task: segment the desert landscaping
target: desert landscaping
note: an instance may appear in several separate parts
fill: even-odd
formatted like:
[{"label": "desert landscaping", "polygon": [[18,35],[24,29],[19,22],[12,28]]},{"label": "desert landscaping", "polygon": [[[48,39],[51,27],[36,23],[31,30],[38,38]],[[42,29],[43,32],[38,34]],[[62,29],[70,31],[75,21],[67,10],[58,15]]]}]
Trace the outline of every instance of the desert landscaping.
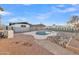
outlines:
[{"label": "desert landscaping", "polygon": [[15,34],[15,37],[11,39],[1,39],[0,42],[0,54],[2,55],[3,53],[3,55],[7,54],[12,55],[50,55],[53,54],[49,52],[49,51],[35,43],[34,40],[34,38],[33,37],[28,35],[29,36],[27,36],[20,34]]},{"label": "desert landscaping", "polygon": [[[55,15],[56,17],[51,16],[55,14],[52,14],[52,12],[48,13],[47,11],[48,11],[47,9],[52,9],[48,7],[51,7],[51,5],[43,5],[43,6],[39,4],[40,5],[33,5],[29,6],[32,8],[26,7],[28,8],[23,8],[25,7],[24,5],[17,5],[15,8],[15,5],[6,5],[8,7],[5,7],[5,5],[2,5],[4,7],[0,7],[0,55],[79,55],[79,44],[78,46],[79,42],[79,16],[77,15],[73,15],[72,13],[72,16],[63,16],[62,17],[61,12],[59,16],[58,13]],[[55,12],[59,10],[65,12],[63,11],[65,11],[64,9],[66,8],[62,8],[56,7],[58,5],[54,5],[53,4],[54,8],[58,9],[58,10],[53,9],[55,10]],[[13,15],[12,13],[12,15],[8,12],[5,11],[11,11],[15,14]],[[4,14],[10,14],[5,17]],[[40,11],[38,7],[35,6],[40,6],[40,9],[41,9]],[[46,13],[44,14],[40,14],[41,12]],[[12,7],[10,6],[14,6],[13,8],[15,9],[11,9]],[[21,9],[17,9],[19,8],[21,7],[19,6],[23,7]],[[45,6],[44,8],[46,9],[41,8],[41,7]],[[70,10],[71,9],[66,9],[66,10]],[[46,11],[47,13],[43,12]],[[71,5],[70,5],[71,7],[73,6]],[[68,15],[70,14],[71,15],[69,12]],[[56,18],[56,22],[55,20]],[[24,11],[26,12],[23,12]],[[18,17],[15,17],[16,16]],[[23,17],[20,17],[21,16]]]}]

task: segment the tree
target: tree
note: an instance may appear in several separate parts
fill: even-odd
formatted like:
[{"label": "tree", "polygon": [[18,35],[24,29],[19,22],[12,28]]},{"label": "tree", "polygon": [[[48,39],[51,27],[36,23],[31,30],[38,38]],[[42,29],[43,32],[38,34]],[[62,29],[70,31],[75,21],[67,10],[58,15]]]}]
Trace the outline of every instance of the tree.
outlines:
[{"label": "tree", "polygon": [[[0,12],[4,11],[4,10],[1,6],[0,8]],[[0,27],[1,25],[1,12],[0,14]]]},{"label": "tree", "polygon": [[0,6],[0,11],[4,11],[5,10],[1,7]]}]

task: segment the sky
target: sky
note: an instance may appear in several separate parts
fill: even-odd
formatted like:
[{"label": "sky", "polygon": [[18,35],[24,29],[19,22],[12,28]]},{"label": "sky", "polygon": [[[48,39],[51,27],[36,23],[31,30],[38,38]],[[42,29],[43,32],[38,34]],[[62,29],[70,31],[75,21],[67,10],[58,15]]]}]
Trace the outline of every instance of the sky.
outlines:
[{"label": "sky", "polygon": [[27,22],[33,24],[41,24],[39,23],[47,25],[60,24],[66,24],[67,22],[68,21],[69,21],[71,16],[75,15],[79,15],[79,5],[77,4],[0,4],[0,7],[4,8],[4,11],[2,12],[0,11],[1,16],[2,14],[2,23],[6,25],[7,25],[11,22]]}]

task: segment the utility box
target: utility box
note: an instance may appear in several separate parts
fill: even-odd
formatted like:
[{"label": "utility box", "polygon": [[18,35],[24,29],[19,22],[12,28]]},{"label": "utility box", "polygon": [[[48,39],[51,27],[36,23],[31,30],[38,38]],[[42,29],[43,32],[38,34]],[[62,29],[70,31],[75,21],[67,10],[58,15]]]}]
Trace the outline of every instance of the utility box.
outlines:
[{"label": "utility box", "polygon": [[5,33],[6,36],[7,34],[7,38],[13,38],[14,36],[14,31],[12,30],[6,30]]},{"label": "utility box", "polygon": [[13,30],[8,30],[8,38],[13,38],[14,37],[14,33]]}]

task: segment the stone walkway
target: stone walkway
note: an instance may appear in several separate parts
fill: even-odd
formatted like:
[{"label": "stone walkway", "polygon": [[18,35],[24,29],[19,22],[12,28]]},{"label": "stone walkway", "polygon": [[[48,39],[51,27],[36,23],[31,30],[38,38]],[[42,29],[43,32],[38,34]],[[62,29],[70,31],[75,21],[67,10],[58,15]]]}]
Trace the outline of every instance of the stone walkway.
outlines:
[{"label": "stone walkway", "polygon": [[56,55],[74,55],[75,53],[64,48],[54,43],[49,42],[51,41],[45,40],[35,40],[35,42],[41,46],[46,49],[50,52]]}]

